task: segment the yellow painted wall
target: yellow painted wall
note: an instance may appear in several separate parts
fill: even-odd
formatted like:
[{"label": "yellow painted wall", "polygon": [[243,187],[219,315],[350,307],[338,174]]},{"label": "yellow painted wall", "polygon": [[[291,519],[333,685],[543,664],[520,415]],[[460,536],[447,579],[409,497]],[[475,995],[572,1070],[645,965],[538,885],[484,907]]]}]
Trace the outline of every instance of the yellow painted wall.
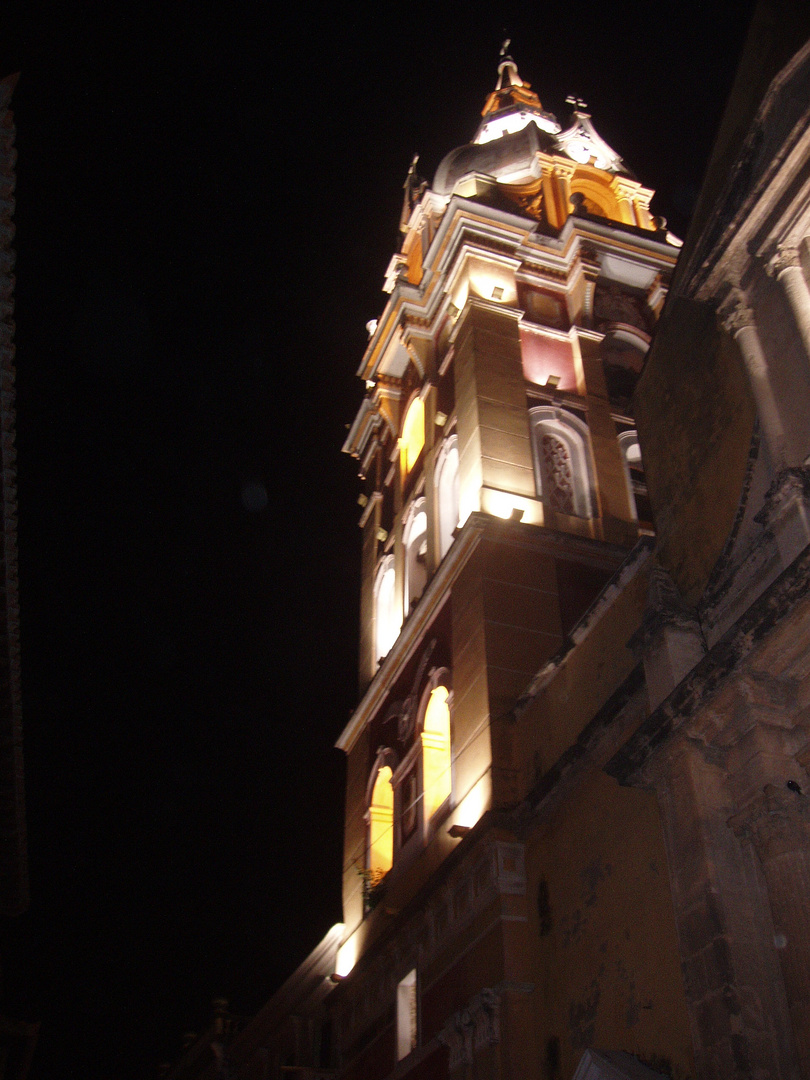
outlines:
[{"label": "yellow painted wall", "polygon": [[[559,1078],[570,1078],[585,1048],[624,1050],[679,1080],[694,1074],[690,1038],[664,848],[655,796],[649,792],[621,787],[597,768],[584,778],[558,811],[548,829],[530,837],[527,844],[528,893],[529,937],[536,943],[534,976],[540,991],[535,997],[535,1022],[540,1044],[541,1076],[551,1079],[556,1075],[547,1067],[549,1040],[559,1039]],[[548,902],[543,927],[537,899],[541,881],[545,883]]]},{"label": "yellow painted wall", "polygon": [[629,584],[577,647],[570,652],[554,677],[541,691],[522,716],[516,728],[515,740],[519,742],[518,753],[525,769],[524,782],[526,792],[533,782],[554,766],[565,751],[576,742],[582,731],[635,667],[637,662],[627,644],[640,625],[646,600],[649,578],[648,571],[642,570]]}]

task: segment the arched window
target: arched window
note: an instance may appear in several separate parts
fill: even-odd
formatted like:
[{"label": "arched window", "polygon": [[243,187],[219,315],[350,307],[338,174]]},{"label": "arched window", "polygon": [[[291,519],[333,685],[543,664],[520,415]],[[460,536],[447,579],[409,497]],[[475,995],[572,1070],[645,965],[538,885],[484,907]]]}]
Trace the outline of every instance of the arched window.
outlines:
[{"label": "arched window", "polygon": [[412,506],[407,519],[403,535],[405,555],[405,606],[408,613],[421,595],[427,583],[427,519],[424,499],[418,499]]},{"label": "arched window", "polygon": [[425,435],[424,403],[420,397],[416,397],[411,403],[405,416],[400,444],[403,477],[409,473],[418,459],[424,445]]},{"label": "arched window", "polygon": [[643,467],[637,431],[629,430],[618,435],[618,440],[625,468],[625,473],[631,500],[631,505],[638,517],[638,510],[636,505],[635,490],[637,485],[643,484]]},{"label": "arched window", "polygon": [[549,406],[540,406],[529,411],[536,485],[539,495],[546,506],[557,513],[587,518],[593,515],[593,475],[587,426],[576,417],[564,410]]},{"label": "arched window", "polygon": [[450,435],[443,443],[437,459],[435,484],[439,531],[439,559],[443,558],[452,543],[455,530],[459,522],[459,460],[457,435]]},{"label": "arched window", "polygon": [[402,624],[401,610],[396,601],[396,592],[394,560],[392,555],[388,555],[380,563],[375,580],[374,591],[374,621],[375,662],[387,655],[397,638]]},{"label": "arched window", "polygon": [[392,784],[392,768],[388,765],[383,765],[378,768],[371,795],[369,807],[368,871],[371,886],[376,885],[392,867],[394,846],[393,842],[394,796]]},{"label": "arched window", "polygon": [[427,824],[447,801],[452,792],[452,767],[449,692],[447,687],[439,683],[430,689],[425,708],[422,734],[424,819]]}]

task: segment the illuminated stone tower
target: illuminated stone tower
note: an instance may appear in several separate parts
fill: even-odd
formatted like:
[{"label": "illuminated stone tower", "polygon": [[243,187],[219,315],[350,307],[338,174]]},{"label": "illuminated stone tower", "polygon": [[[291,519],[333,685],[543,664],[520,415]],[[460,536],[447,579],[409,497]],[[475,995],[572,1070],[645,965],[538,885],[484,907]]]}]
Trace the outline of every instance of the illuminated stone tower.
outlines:
[{"label": "illuminated stone tower", "polygon": [[[528,984],[520,939],[526,891],[526,848],[497,816],[519,807],[538,778],[540,746],[516,719],[542,666],[559,653],[605,584],[651,527],[631,398],[680,246],[648,209],[651,196],[598,134],[579,99],[566,129],[546,110],[505,51],[474,140],[445,156],[430,187],[411,166],[405,185],[401,248],[390,261],[384,288],[390,297],[380,318],[369,323],[369,343],[358,372],[368,391],[343,447],[357,459],[366,487],[362,502],[361,701],[338,743],[348,756],[344,865],[344,939],[340,954],[343,1048],[351,1076],[386,1076],[396,1060],[420,1051],[455,1068],[465,1051],[453,1034],[453,1008],[479,1010],[481,1053],[500,1055],[501,1076],[515,1076],[537,1048],[505,1048],[492,1024],[528,1021],[529,995],[494,992],[492,986]],[[486,911],[499,923],[500,944],[480,943],[469,953],[469,923]],[[368,1051],[359,1049],[395,999],[397,1017]]]},{"label": "illuminated stone tower", "polygon": [[[810,41],[795,53],[796,4],[759,7],[676,274],[670,277],[678,244],[648,212],[650,197],[597,135],[579,100],[564,132],[504,55],[475,140],[445,157],[430,188],[411,167],[406,183],[401,246],[387,274],[388,301],[359,369],[368,392],[346,442],[364,477],[361,702],[339,741],[348,758],[343,888],[344,916],[228,1050],[238,1077],[315,1080],[810,1080],[810,801],[810,436],[806,420],[810,406]],[[667,288],[670,292],[648,355],[644,355]],[[646,456],[642,472],[631,399]],[[646,483],[657,529],[650,536]]]}]

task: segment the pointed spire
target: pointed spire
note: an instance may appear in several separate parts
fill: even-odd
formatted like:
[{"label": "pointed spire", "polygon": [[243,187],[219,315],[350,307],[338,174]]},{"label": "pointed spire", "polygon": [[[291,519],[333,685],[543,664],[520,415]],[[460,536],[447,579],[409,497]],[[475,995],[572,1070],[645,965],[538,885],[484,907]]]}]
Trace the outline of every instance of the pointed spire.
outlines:
[{"label": "pointed spire", "polygon": [[400,233],[407,233],[411,214],[415,205],[427,186],[427,182],[415,172],[419,159],[419,154],[415,152],[403,186],[404,191],[403,204],[400,219]]},{"label": "pointed spire", "polygon": [[502,90],[505,84],[508,86],[523,86],[524,84],[518,73],[517,66],[514,60],[509,53],[509,49],[512,39],[506,38],[502,44],[500,51],[500,55],[501,59],[498,68],[498,81],[496,87],[496,91]]},{"label": "pointed spire", "polygon": [[488,97],[482,112],[484,117],[506,109],[529,109],[541,113],[542,107],[537,95],[530,88],[531,84],[520,77],[516,64],[509,52],[510,39],[506,38],[501,46],[496,88]]}]

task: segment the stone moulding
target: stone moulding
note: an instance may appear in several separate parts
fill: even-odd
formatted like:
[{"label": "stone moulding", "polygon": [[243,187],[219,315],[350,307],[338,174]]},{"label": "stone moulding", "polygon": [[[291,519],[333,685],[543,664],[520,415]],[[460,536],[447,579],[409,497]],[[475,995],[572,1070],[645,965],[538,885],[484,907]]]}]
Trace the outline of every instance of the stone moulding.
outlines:
[{"label": "stone moulding", "polygon": [[807,599],[810,586],[810,548],[806,548],[794,561],[747,610],[659,706],[649,715],[623,747],[605,766],[605,771],[623,784],[631,785],[641,780],[641,773],[650,756],[675,733],[688,718],[693,715],[719,691],[728,677],[732,675],[771,631],[801,603]]}]

